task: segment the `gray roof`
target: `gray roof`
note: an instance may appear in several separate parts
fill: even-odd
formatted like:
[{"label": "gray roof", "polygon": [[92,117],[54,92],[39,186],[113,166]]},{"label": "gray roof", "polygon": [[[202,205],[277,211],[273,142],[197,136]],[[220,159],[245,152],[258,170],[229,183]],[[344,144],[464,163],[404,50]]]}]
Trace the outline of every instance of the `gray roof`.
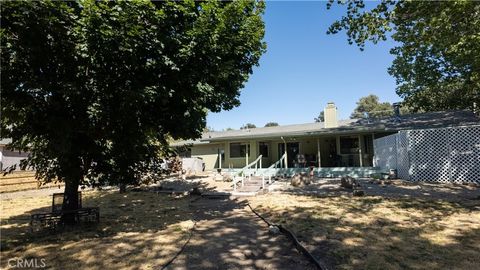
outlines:
[{"label": "gray roof", "polygon": [[457,126],[480,125],[480,118],[476,116],[470,111],[447,111],[443,112],[435,112],[401,115],[398,121],[395,117],[390,117],[375,119],[358,119],[340,120],[337,128],[325,128],[322,122],[258,128],[217,132],[210,132],[204,133],[200,139],[175,142],[171,146],[179,146],[189,144],[201,144],[217,142],[229,140],[239,140],[261,138],[279,138],[282,136],[289,137],[293,136],[332,135],[369,132],[395,132],[401,130],[450,127]]}]

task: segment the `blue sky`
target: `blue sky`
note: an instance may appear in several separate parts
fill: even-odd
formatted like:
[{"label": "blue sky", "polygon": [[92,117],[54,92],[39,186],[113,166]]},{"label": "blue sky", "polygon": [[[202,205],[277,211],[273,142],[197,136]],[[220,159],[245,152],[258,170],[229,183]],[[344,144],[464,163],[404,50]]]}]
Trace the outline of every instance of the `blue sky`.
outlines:
[{"label": "blue sky", "polygon": [[394,44],[391,40],[376,45],[368,44],[363,52],[355,45],[349,45],[345,32],[334,35],[327,35],[326,32],[330,24],[345,14],[345,7],[334,6],[331,10],[326,10],[326,2],[286,2],[268,1],[264,18],[266,29],[265,40],[267,44],[267,52],[262,56],[259,66],[254,68],[253,73],[240,94],[241,105],[233,110],[208,114],[206,125],[220,131],[229,127],[236,129],[246,123],[252,123],[261,128],[268,122],[277,122],[282,125],[312,122],[329,101],[336,102],[341,120],[348,118],[360,97],[373,93],[379,96],[381,101],[395,102],[402,100],[395,94],[395,80],[386,72],[394,58],[388,52]]}]

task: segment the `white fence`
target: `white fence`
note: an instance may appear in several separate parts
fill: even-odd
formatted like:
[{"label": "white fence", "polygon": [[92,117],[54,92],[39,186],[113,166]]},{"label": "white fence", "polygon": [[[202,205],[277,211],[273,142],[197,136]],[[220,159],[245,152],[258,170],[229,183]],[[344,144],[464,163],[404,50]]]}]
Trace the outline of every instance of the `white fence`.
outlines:
[{"label": "white fence", "polygon": [[480,182],[480,126],[470,126],[466,127],[461,127],[434,129],[408,130],[374,140],[374,149],[375,155],[374,160],[375,166],[379,167],[383,170],[396,169],[399,177],[403,179],[414,181],[449,182],[461,183],[470,182]]}]

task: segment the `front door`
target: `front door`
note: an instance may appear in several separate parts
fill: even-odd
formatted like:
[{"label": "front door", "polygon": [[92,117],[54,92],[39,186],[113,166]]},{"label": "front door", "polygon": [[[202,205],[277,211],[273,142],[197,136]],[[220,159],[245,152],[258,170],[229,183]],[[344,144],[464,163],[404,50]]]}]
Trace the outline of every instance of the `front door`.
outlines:
[{"label": "front door", "polygon": [[[299,143],[297,142],[291,142],[287,143],[287,157],[288,167],[290,168],[294,167],[294,160],[295,162],[297,156],[299,153]],[[279,158],[278,156],[279,160],[284,153],[285,151],[285,144],[283,143],[279,143],[278,146],[278,152]]]},{"label": "front door", "polygon": [[337,149],[336,138],[334,137],[324,138],[321,147],[321,166],[324,167],[332,167],[341,166],[341,156],[337,154]]}]

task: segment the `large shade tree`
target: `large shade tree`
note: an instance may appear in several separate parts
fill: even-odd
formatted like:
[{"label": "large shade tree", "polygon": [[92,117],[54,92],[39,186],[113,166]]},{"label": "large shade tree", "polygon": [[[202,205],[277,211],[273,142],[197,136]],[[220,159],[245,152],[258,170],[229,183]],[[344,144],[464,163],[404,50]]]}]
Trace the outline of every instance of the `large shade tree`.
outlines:
[{"label": "large shade tree", "polygon": [[36,177],[43,182],[59,180],[65,182],[64,209],[77,209],[77,192],[79,185],[134,184],[168,145],[167,139],[190,138],[199,137],[204,127],[207,111],[227,110],[239,105],[239,93],[265,49],[264,38],[264,25],[261,18],[265,3],[254,1],[219,2],[215,1],[150,2],[146,1],[51,1],[15,1],[1,2],[1,117],[2,137],[10,137],[14,140],[10,147],[32,153],[22,166],[31,166],[36,169]]},{"label": "large shade tree", "polygon": [[356,104],[357,104],[350,116],[353,119],[357,118],[372,117],[376,118],[377,117],[384,117],[393,115],[393,110],[392,105],[388,102],[380,102],[379,97],[373,94],[363,97],[362,96]]},{"label": "large shade tree", "polygon": [[[349,44],[355,43],[363,50],[365,43],[370,42],[376,43],[390,37],[398,43],[391,51],[395,58],[388,72],[396,78],[397,86],[396,93],[405,99],[405,104],[415,111],[422,110],[468,109],[480,104],[480,2],[474,1],[420,1],[384,0],[368,9],[363,0],[338,1],[347,6],[347,14],[330,26],[328,33],[333,34],[343,31],[347,32]],[[336,1],[330,0],[329,7]]]},{"label": "large shade tree", "polygon": [[240,127],[240,129],[251,129],[256,128],[256,125],[251,123],[248,123]]},{"label": "large shade tree", "polygon": [[324,111],[321,111],[318,116],[319,117],[314,118],[314,121],[317,122],[324,122],[325,118],[324,113]]},{"label": "large shade tree", "polygon": [[264,127],[271,127],[278,126],[280,125],[276,122],[269,122],[265,124]]}]

